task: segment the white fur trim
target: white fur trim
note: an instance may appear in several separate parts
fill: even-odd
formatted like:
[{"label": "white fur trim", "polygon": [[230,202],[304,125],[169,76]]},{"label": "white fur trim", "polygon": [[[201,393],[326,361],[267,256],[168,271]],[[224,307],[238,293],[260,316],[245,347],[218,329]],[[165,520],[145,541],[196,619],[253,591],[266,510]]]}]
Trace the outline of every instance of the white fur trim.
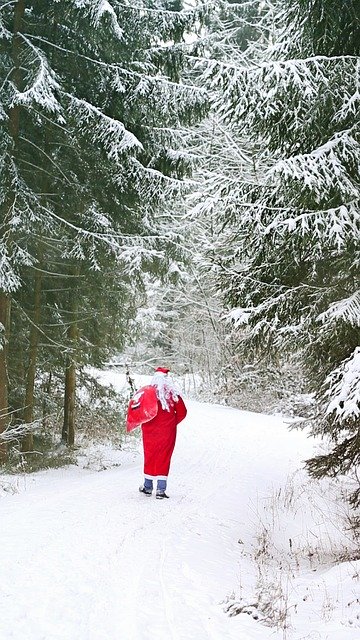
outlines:
[{"label": "white fur trim", "polygon": [[145,479],[152,480],[160,479],[161,480],[167,480],[167,476],[154,476],[146,474],[144,476]]}]

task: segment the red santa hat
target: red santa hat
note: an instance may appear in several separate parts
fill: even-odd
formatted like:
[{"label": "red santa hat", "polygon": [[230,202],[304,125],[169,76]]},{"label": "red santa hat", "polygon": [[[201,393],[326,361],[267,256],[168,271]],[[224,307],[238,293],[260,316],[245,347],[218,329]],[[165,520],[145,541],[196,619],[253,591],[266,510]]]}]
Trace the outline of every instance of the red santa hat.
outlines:
[{"label": "red santa hat", "polygon": [[161,373],[165,374],[169,373],[170,369],[169,369],[165,367],[157,367],[155,370],[156,373]]}]

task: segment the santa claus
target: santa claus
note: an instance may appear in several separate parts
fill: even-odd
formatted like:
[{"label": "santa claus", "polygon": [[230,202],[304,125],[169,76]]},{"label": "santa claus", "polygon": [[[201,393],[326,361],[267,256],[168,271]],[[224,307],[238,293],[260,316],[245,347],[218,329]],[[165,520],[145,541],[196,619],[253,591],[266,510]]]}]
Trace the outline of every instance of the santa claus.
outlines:
[{"label": "santa claus", "polygon": [[179,390],[169,374],[169,369],[165,367],[158,367],[150,383],[151,391],[155,391],[156,397],[156,415],[141,425],[144,451],[144,484],[138,489],[142,493],[149,496],[153,493],[153,480],[157,480],[156,498],[161,499],[170,497],[166,494],[167,481],[172,454],[175,446],[177,430],[177,425],[185,418],[187,411],[183,400],[180,395]]}]

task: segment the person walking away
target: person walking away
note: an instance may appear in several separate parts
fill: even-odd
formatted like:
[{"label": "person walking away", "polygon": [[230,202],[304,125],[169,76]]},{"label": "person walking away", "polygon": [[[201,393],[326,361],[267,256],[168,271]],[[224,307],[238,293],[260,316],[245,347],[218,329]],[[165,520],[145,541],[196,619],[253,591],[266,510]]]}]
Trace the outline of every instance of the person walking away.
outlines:
[{"label": "person walking away", "polygon": [[186,417],[187,409],[176,385],[169,375],[170,370],[164,367],[158,367],[155,372],[150,384],[155,388],[158,406],[156,416],[148,422],[141,424],[144,454],[144,483],[138,490],[146,495],[152,495],[153,489],[153,480],[157,480],[156,498],[161,499],[170,497],[166,494],[167,480],[173,451],[175,446],[177,431],[177,425]]}]

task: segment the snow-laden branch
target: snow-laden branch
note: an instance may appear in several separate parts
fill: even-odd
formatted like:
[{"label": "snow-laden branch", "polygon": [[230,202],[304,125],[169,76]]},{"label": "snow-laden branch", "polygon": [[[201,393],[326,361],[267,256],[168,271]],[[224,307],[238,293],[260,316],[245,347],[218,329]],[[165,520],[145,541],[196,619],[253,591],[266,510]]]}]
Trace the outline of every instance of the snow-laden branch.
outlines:
[{"label": "snow-laden branch", "polygon": [[335,120],[341,122],[346,121],[349,117],[353,119],[359,113],[360,105],[360,58],[358,58],[355,66],[353,79],[353,83],[349,84],[343,84],[343,90],[344,92],[342,105],[334,117]]},{"label": "snow-laden branch", "polygon": [[349,358],[345,359],[326,379],[324,384],[325,390],[324,396],[328,402],[326,411],[326,415],[330,416],[334,414],[340,423],[359,420],[360,414],[360,347],[356,347],[354,351]]},{"label": "snow-laden branch", "polygon": [[120,26],[118,16],[125,11],[137,12],[138,16],[151,15],[158,17],[164,16],[166,20],[165,26],[177,24],[181,21],[189,22],[190,18],[192,22],[200,16],[209,12],[210,6],[207,2],[199,4],[189,9],[181,9],[180,11],[167,9],[165,7],[147,6],[142,2],[138,3],[126,3],[113,0],[113,3],[118,11],[118,15],[115,10],[109,0],[71,0],[74,7],[87,12],[94,26],[98,26],[103,15],[109,14],[113,28],[117,36],[123,38],[123,31]]},{"label": "snow-laden branch", "polygon": [[7,6],[16,4],[16,0],[12,0],[8,2],[6,2],[0,6],[0,40],[10,40],[12,37],[12,33],[5,27],[1,13]]},{"label": "snow-laden branch", "polygon": [[166,175],[160,171],[151,167],[145,166],[136,158],[132,158],[132,164],[134,168],[135,179],[137,179],[139,183],[139,187],[141,190],[141,185],[145,184],[147,189],[153,189],[157,191],[161,183],[171,188],[176,191],[183,190],[185,186],[189,186],[195,183],[190,179],[181,179]]},{"label": "snow-laden branch", "polygon": [[[114,81],[114,87],[122,75],[129,80],[138,79],[139,81],[145,80],[153,82],[155,87],[159,85],[167,86],[177,90],[186,91],[190,94],[204,96],[205,90],[193,84],[180,83],[170,80],[165,76],[160,74],[157,69],[153,69],[155,75],[151,75],[145,71],[146,64],[142,63],[136,63],[136,67],[127,69],[115,62],[111,63],[105,62],[89,56],[56,44],[42,37],[28,33],[27,37],[47,45],[51,47],[75,57],[86,61],[110,71],[114,71],[117,75]],[[136,68],[141,69],[136,72]],[[123,88],[121,83],[122,90]]]},{"label": "snow-laden branch", "polygon": [[42,422],[40,419],[34,421],[30,423],[24,423],[18,424],[14,426],[10,426],[2,432],[0,434],[0,442],[12,442],[20,439],[24,437],[25,435],[37,432],[41,427]]},{"label": "snow-laden branch", "polygon": [[334,302],[326,311],[319,315],[317,319],[322,322],[337,320],[343,320],[351,325],[360,327],[360,290],[356,290],[350,297]]},{"label": "snow-laden branch", "polygon": [[53,71],[50,67],[46,58],[42,51],[35,47],[25,35],[19,34],[30,49],[34,55],[33,64],[37,60],[39,64],[37,72],[30,86],[23,91],[19,91],[14,85],[12,85],[14,93],[13,100],[13,104],[25,105],[28,106],[35,102],[48,111],[52,113],[61,113],[61,106],[55,96],[55,94],[60,88]]},{"label": "snow-laden branch", "polygon": [[243,74],[254,74],[258,75],[262,74],[263,78],[266,77],[266,71],[275,76],[278,80],[289,76],[297,78],[301,72],[306,73],[309,68],[314,67],[317,74],[323,64],[338,63],[342,65],[345,63],[352,63],[353,69],[357,69],[359,60],[357,56],[351,55],[330,56],[320,55],[309,57],[279,60],[275,59],[271,60],[260,60],[256,63],[244,55],[240,54],[244,64],[240,65],[236,62],[211,59],[197,56],[192,56],[193,61],[205,66],[204,77],[214,77],[216,72],[219,75],[229,71],[232,77],[239,77]]},{"label": "snow-laden branch", "polygon": [[360,188],[350,176],[348,166],[360,167],[360,145],[353,135],[351,130],[346,130],[335,134],[326,143],[308,153],[295,156],[280,160],[271,168],[267,175],[268,182],[273,182],[275,176],[279,175],[283,180],[297,180],[312,191],[317,201],[324,200],[324,195],[333,190],[339,191],[348,198],[360,198]]},{"label": "snow-laden branch", "polygon": [[[137,4],[133,3],[125,3],[117,1],[116,4],[119,9],[126,10],[130,10],[136,12],[141,12],[141,14],[146,14],[165,15],[169,19],[179,16],[181,17],[186,16],[193,16],[205,11],[208,12],[210,5],[206,2],[198,4],[190,9],[182,9],[179,11],[167,9],[164,7],[152,7],[146,6],[142,3]],[[257,2],[260,0],[256,0]]]},{"label": "snow-laden branch", "polygon": [[4,2],[0,7],[0,11],[3,11],[7,6],[14,5],[16,4],[18,0],[8,0],[8,2]]},{"label": "snow-laden branch", "polygon": [[77,234],[77,236],[83,239],[94,239],[103,242],[112,248],[116,247],[116,239],[123,239],[126,237],[129,241],[135,237],[133,236],[128,237],[121,234],[116,234],[115,231],[103,233],[101,232],[95,232],[85,228],[83,228],[68,220],[64,217],[59,216],[52,210],[41,204],[41,209],[48,214],[51,218],[55,220]]},{"label": "snow-laden branch", "polygon": [[24,234],[28,233],[28,227],[29,221],[32,223],[38,223],[40,219],[38,211],[38,204],[36,196],[27,186],[25,182],[19,176],[18,172],[12,161],[10,162],[11,178],[13,190],[13,197],[7,208],[3,211],[3,215],[0,226],[1,231],[0,248],[0,288],[7,293],[13,293],[21,287],[22,283],[19,273],[19,268],[23,266],[28,267],[34,265],[34,259],[30,252],[30,247],[20,245],[21,239],[17,243],[12,236],[13,231],[20,228]]},{"label": "snow-laden branch", "polygon": [[227,316],[228,320],[234,324],[235,328],[248,324],[250,315],[251,315],[251,310],[238,307],[233,309],[229,312]]},{"label": "snow-laden branch", "polygon": [[15,292],[21,285],[21,280],[19,276],[14,269],[13,262],[14,257],[12,253],[10,254],[7,246],[5,242],[0,242],[0,286],[2,290],[11,293]]},{"label": "snow-laden branch", "polygon": [[[109,229],[108,221],[99,213],[92,222],[94,226],[101,226],[105,231],[91,231],[87,223],[82,227],[59,216],[54,212],[42,205],[43,210],[48,213],[49,217],[73,232],[73,237],[70,247],[62,250],[62,258],[74,258],[81,261],[88,260],[91,268],[95,271],[99,270],[97,255],[100,247],[105,247],[117,258],[119,263],[126,264],[128,272],[134,273],[141,271],[143,260],[149,261],[165,257],[162,249],[160,252],[156,247],[160,241],[178,246],[178,238],[175,233],[173,239],[171,230],[167,230],[166,233],[154,232],[154,222],[151,227],[152,233],[140,235],[120,233],[114,228]],[[94,211],[90,206],[89,215]]]},{"label": "snow-laden branch", "polygon": [[5,121],[7,118],[8,117],[2,105],[0,103],[0,122],[3,121]]},{"label": "snow-laden branch", "polygon": [[[224,61],[200,59],[197,64],[204,69],[203,74],[204,80],[218,95],[214,99],[217,108],[224,118],[242,119],[246,114],[250,125],[260,119],[270,119],[274,117],[281,120],[284,115],[283,109],[284,99],[287,98],[294,113],[293,122],[306,120],[307,114],[304,110],[304,103],[312,109],[317,102],[322,108],[321,96],[323,92],[339,97],[338,88],[339,82],[348,86],[348,93],[342,97],[343,104],[338,111],[338,119],[343,118],[350,108],[356,108],[360,72],[359,59],[355,56],[316,56],[307,58],[276,60],[261,60],[255,65],[252,58],[242,54],[236,63]],[[259,56],[268,54],[260,51]]]},{"label": "snow-laden branch", "polygon": [[141,143],[136,136],[127,130],[122,122],[108,116],[95,106],[83,99],[78,99],[73,95],[65,93],[70,102],[70,110],[75,118],[84,126],[86,127],[92,137],[93,142],[98,142],[103,146],[110,160],[118,162],[121,155],[131,150],[142,149],[143,147]]},{"label": "snow-laden branch", "polygon": [[[354,201],[331,209],[309,211],[303,210],[300,214],[298,209],[284,209],[274,217],[272,221],[264,228],[264,235],[272,233],[281,235],[285,232],[298,233],[303,236],[310,233],[321,241],[325,236],[339,250],[343,247],[347,240],[359,237],[360,242],[360,220],[359,201]],[[276,211],[269,206],[268,211]],[[256,209],[260,206],[256,204],[254,208]]]},{"label": "snow-laden branch", "polygon": [[124,32],[120,25],[118,18],[114,9],[108,0],[72,0],[73,5],[78,9],[87,12],[93,25],[94,25],[97,29],[104,15],[107,15],[110,19],[113,32],[119,40],[123,40]]}]

